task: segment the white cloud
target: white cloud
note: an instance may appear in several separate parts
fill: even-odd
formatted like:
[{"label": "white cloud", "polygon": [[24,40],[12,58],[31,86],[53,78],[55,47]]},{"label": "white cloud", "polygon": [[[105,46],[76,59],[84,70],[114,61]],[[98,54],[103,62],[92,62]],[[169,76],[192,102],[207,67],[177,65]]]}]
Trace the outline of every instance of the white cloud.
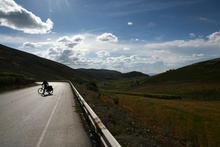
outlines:
[{"label": "white cloud", "polygon": [[58,45],[62,45],[61,44],[70,48],[72,48],[82,42],[83,42],[83,41],[85,37],[82,35],[75,35],[71,37],[65,36],[61,37],[58,39],[57,40]]},{"label": "white cloud", "polygon": [[127,23],[129,26],[133,25],[133,22],[129,22]]},{"label": "white cloud", "polygon": [[53,45],[55,43],[51,41],[46,40],[48,41],[40,42],[25,42],[21,45],[23,46],[18,47],[21,49],[28,48],[28,49],[32,48],[36,48],[36,49],[44,47],[49,47]]},{"label": "white cloud", "polygon": [[220,31],[218,32],[213,33],[210,35],[206,37],[208,38],[210,42],[217,43],[220,45]]},{"label": "white cloud", "polygon": [[89,45],[84,43],[83,41],[85,37],[82,35],[74,35],[71,37],[67,36],[59,37],[55,42],[51,43],[51,47],[44,51],[40,53],[38,53],[38,55],[52,60],[57,61],[64,64],[69,65],[81,65],[83,62],[83,64],[87,63],[84,61],[87,60],[88,62],[88,58],[85,56],[90,52],[89,47]]},{"label": "white cloud", "polygon": [[83,41],[85,38],[83,35],[74,35],[72,38],[73,41],[78,43]]},{"label": "white cloud", "polygon": [[187,40],[189,41],[181,40],[177,40],[164,42],[158,43],[149,43],[144,46],[148,48],[161,49],[170,49],[174,48],[179,49],[177,48],[193,47],[200,47],[209,46],[209,43],[207,42],[203,39],[196,39],[192,40]]},{"label": "white cloud", "polygon": [[[123,72],[127,72],[135,70],[140,71],[146,73],[157,73],[172,69],[178,68],[193,63],[203,60],[213,58],[220,54],[219,45],[216,41],[218,42],[219,32],[215,32],[207,37],[207,40],[201,38],[190,40],[176,40],[164,42],[151,43],[143,42],[124,41],[113,43],[109,42],[108,45],[94,41],[98,37],[93,34],[82,34],[81,37],[76,35],[72,36],[73,37],[66,36],[58,38],[56,42],[53,47],[48,50],[45,57],[65,64],[70,66],[74,68],[103,68],[117,70]],[[77,43],[73,47],[67,46],[71,42]],[[94,56],[95,53],[98,56]]]},{"label": "white cloud", "polygon": [[58,40],[57,38],[57,42],[66,43],[67,42],[71,42],[71,39],[67,36],[64,36],[60,37]]},{"label": "white cloud", "polygon": [[193,57],[203,57],[205,55],[203,54],[193,54]]},{"label": "white cloud", "polygon": [[110,53],[106,51],[99,51],[95,53],[98,55],[96,56],[101,57],[110,56]]},{"label": "white cloud", "polygon": [[197,36],[193,33],[191,33],[189,34],[190,38],[195,38]]},{"label": "white cloud", "polygon": [[118,42],[118,38],[114,35],[111,33],[104,33],[104,34],[97,36],[96,39],[97,41],[108,42]]},{"label": "white cloud", "polygon": [[209,18],[203,17],[197,17],[198,20],[203,21],[209,23],[218,23],[218,22]]},{"label": "white cloud", "polygon": [[11,28],[17,30],[25,32],[23,33],[34,34],[43,34],[51,32],[51,30],[53,27],[53,22],[49,19],[46,20],[46,22],[43,22],[40,17],[39,17],[35,15],[31,12],[20,6],[13,0],[1,0],[0,3],[0,25],[3,26]]},{"label": "white cloud", "polygon": [[1,42],[1,43],[6,45],[9,44],[13,46],[17,45],[18,44],[22,44],[27,41],[27,38],[19,36],[13,36],[5,34],[0,34]]},{"label": "white cloud", "polygon": [[131,49],[127,47],[124,47],[123,50],[128,51]]},{"label": "white cloud", "polygon": [[[51,40],[47,40],[49,36],[45,36],[44,40],[38,40],[34,43],[33,38],[29,41],[28,34],[26,40],[22,37],[23,45],[24,49],[29,49],[26,51],[36,51],[35,54],[49,59],[54,60],[75,68],[103,68],[117,70],[123,72],[127,72],[135,70],[140,71],[146,73],[157,73],[172,69],[178,68],[193,63],[200,61],[219,57],[220,51],[220,32],[215,32],[209,35],[205,39],[199,38],[194,38],[190,40],[177,40],[161,42],[156,42],[152,43],[145,41],[137,41],[132,40],[126,41],[108,42],[108,44],[95,41],[98,37],[105,38],[105,37],[98,36],[95,34],[89,34],[67,35],[62,37],[58,35],[54,36],[50,35]],[[4,42],[6,41],[13,42],[13,38],[9,38],[4,35],[2,39],[8,38]],[[36,47],[33,49],[30,47]]]},{"label": "white cloud", "polygon": [[26,48],[31,47],[32,48],[41,47],[41,44],[30,42],[25,42],[24,44],[23,42],[23,47],[28,47]]}]

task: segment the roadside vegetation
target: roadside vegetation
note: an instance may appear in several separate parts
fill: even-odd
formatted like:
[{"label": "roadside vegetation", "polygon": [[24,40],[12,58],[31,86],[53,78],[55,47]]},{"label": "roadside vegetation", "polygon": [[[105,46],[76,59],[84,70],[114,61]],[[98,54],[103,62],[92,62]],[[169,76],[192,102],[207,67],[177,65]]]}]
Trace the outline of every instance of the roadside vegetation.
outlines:
[{"label": "roadside vegetation", "polygon": [[187,142],[193,146],[217,146],[220,142],[218,138],[220,134],[220,125],[219,127],[220,119],[220,101],[209,102],[201,101],[177,100],[173,100],[155,99],[143,97],[119,94],[116,94],[119,100],[122,107],[129,108],[128,110],[142,123],[141,127],[149,126],[150,123],[155,131],[161,131],[166,134],[169,134],[175,138],[180,141]]},{"label": "roadside vegetation", "polygon": [[12,73],[0,73],[0,91],[15,89],[21,88],[29,85],[33,85],[35,83],[35,79],[29,78],[23,75]]},{"label": "roadside vegetation", "polygon": [[217,82],[180,82],[148,83],[141,77],[139,78],[130,78],[97,83],[92,85],[98,85],[98,91],[92,91],[88,89],[79,88],[81,93],[83,93],[85,98],[93,108],[97,114],[101,117],[102,121],[106,122],[107,127],[110,131],[123,146],[152,146],[156,145],[167,146],[216,146],[220,143],[219,139],[220,133],[220,125],[219,127],[220,119],[220,84]]}]

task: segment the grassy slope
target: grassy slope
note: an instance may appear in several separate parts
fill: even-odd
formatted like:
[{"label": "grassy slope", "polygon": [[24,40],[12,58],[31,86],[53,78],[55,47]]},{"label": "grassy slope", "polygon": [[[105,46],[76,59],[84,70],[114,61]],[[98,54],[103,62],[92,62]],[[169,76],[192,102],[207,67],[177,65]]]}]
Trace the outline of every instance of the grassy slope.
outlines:
[{"label": "grassy slope", "polygon": [[[139,80],[139,84],[132,86],[131,83],[134,82],[130,79],[119,80],[101,84],[100,87],[106,95],[107,91],[111,101],[112,100],[120,108],[126,108],[136,119],[136,123],[141,130],[150,127],[151,132],[158,132],[164,136],[172,136],[184,144],[182,146],[218,146],[220,143],[219,139],[220,131],[220,111],[219,107],[220,93],[220,59],[214,59],[212,60],[206,61],[187,66],[176,70],[171,70],[161,74]],[[182,100],[171,100],[157,99],[161,96],[164,99],[163,95],[167,96],[168,95],[181,96]],[[125,131],[121,128],[121,134]],[[197,100],[203,100],[201,101],[195,101]],[[165,139],[161,141],[167,140]]]},{"label": "grassy slope", "polygon": [[220,58],[216,59],[215,59],[202,62],[183,67],[176,70],[171,70],[164,73],[159,74],[146,79],[141,84],[136,87],[131,89],[131,91],[136,92],[143,93],[166,94],[171,94],[180,96],[185,99],[189,99],[212,100],[220,100]]},{"label": "grassy slope", "polygon": [[220,58],[215,59],[194,64],[175,70],[171,70],[151,77],[143,77],[139,76],[138,78],[128,78],[120,79],[99,84],[99,86],[102,90],[120,93],[126,93],[130,95],[135,95],[149,96],[157,98],[172,98],[170,99],[177,98],[190,99],[199,100],[197,99],[204,100],[220,100]]},{"label": "grassy slope", "polygon": [[11,48],[1,45],[0,46],[0,60],[1,66],[0,73],[12,73],[24,75],[33,78],[37,80],[41,80],[45,79],[50,80],[62,80],[83,81],[101,81],[112,80],[129,77],[148,76],[139,72],[132,72],[124,74],[121,73],[116,71],[109,70],[83,69],[73,69],[69,67],[59,63],[43,58],[39,57],[35,55],[24,52]]},{"label": "grassy slope", "polygon": [[82,73],[71,68],[56,62],[49,60],[24,52],[1,45],[0,46],[0,60],[1,66],[0,73],[11,73],[20,74],[38,80],[44,80],[42,79],[51,80],[66,80],[79,81],[90,80],[91,77],[84,73]]},{"label": "grassy slope", "polygon": [[220,58],[215,59],[211,60],[210,60],[194,64],[180,68],[176,70],[170,70],[164,73],[159,74],[152,77],[148,79],[146,79],[146,83],[151,83],[160,82],[158,83],[165,82],[207,82],[211,82],[220,81]]}]

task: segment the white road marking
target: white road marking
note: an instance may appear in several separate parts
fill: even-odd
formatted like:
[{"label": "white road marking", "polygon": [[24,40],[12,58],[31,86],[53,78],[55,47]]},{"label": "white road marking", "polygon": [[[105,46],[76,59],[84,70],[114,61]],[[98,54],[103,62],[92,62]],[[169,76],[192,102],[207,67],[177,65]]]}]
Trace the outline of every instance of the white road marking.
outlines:
[{"label": "white road marking", "polygon": [[46,125],[40,137],[36,146],[36,147],[40,147],[41,144],[43,140],[47,130],[51,121],[57,106],[60,100],[62,94],[61,94],[58,99],[55,106],[54,107],[54,108],[49,118],[49,120],[48,120]]}]

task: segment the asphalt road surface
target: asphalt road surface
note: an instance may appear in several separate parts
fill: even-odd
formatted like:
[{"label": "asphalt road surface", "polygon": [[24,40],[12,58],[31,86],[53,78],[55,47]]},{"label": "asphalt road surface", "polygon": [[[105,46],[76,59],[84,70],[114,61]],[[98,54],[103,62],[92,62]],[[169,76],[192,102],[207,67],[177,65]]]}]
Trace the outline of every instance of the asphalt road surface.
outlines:
[{"label": "asphalt road surface", "polygon": [[75,112],[75,106],[76,106],[74,98],[73,93],[69,84],[60,82],[49,82],[49,84],[53,86],[54,90],[53,95],[49,95],[44,97],[37,93],[37,89],[42,86],[36,86],[19,90],[4,93],[0,94],[0,146],[5,147],[70,147],[88,147],[92,146],[91,142],[88,136],[83,127],[82,122],[77,112]]}]

